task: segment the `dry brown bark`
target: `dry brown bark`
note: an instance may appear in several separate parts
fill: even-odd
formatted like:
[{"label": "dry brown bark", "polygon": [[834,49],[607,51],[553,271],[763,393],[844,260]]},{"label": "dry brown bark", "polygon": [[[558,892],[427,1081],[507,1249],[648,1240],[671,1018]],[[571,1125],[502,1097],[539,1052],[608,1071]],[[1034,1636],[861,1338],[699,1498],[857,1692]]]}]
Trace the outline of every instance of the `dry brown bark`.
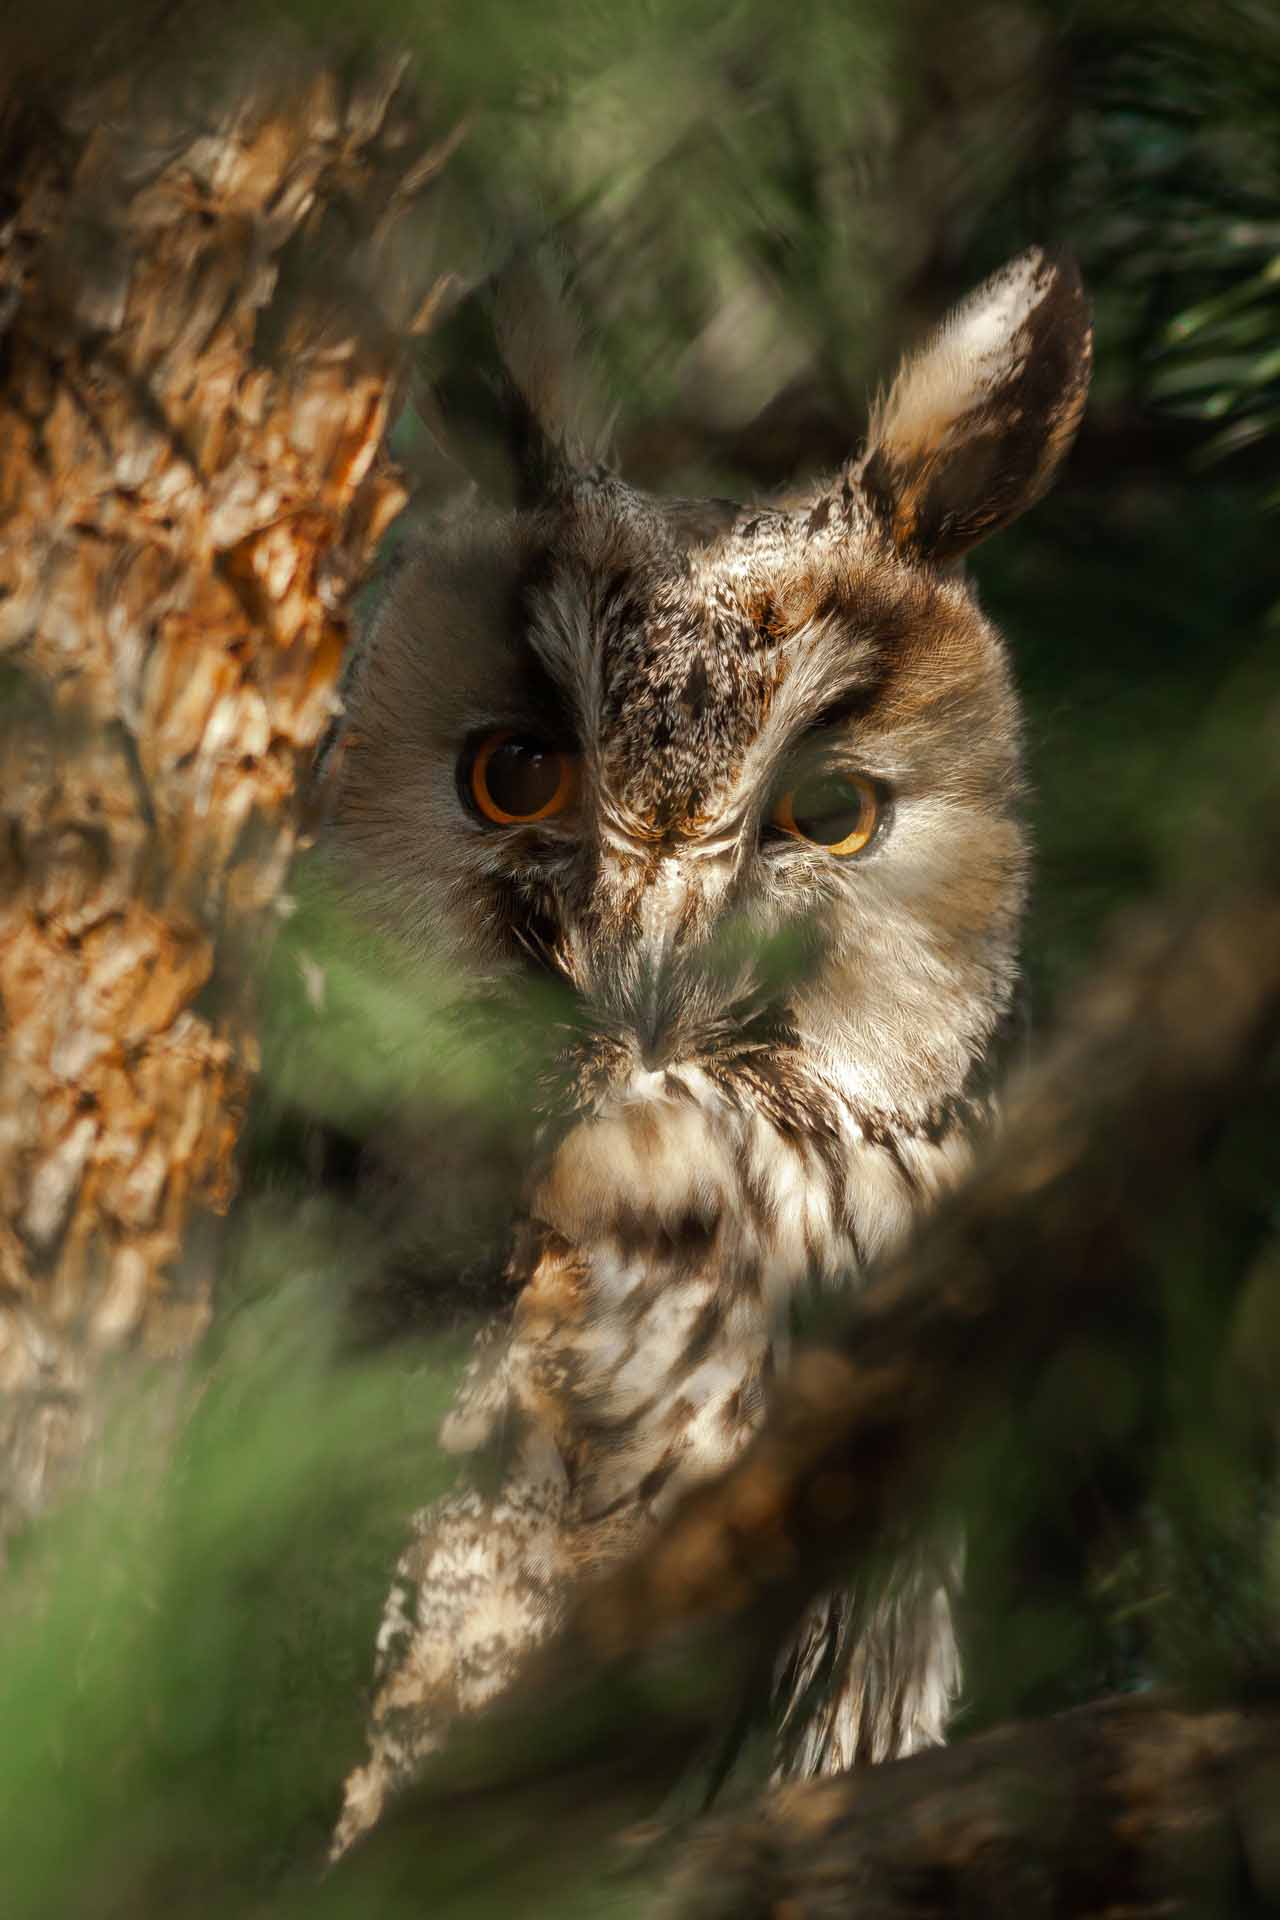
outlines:
[{"label": "dry brown bark", "polygon": [[1054,1916],[1054,1920],[1174,1920],[1174,1916],[1262,1914],[1280,1904],[1280,1714],[1275,1708],[1197,1712],[1131,1699],[1098,1704],[1044,1723],[1002,1729],[960,1745],[844,1777],[789,1786],[738,1817],[710,1824],[687,1855],[666,1910],[672,1920],[932,1920],[941,1915]]},{"label": "dry brown bark", "polygon": [[44,1499],[56,1462],[79,1451],[104,1357],[131,1348],[162,1356],[188,1350],[209,1317],[213,1266],[188,1229],[224,1209],[233,1184],[233,1147],[255,1051],[243,976],[268,932],[299,832],[298,775],[330,712],[347,632],[346,601],[404,495],[383,443],[408,337],[430,314],[434,276],[416,213],[452,142],[427,138],[402,59],[331,62],[256,17],[168,8],[165,31],[104,44],[56,72],[14,70],[0,109],[4,203],[0,233],[0,1350],[0,1530]]}]

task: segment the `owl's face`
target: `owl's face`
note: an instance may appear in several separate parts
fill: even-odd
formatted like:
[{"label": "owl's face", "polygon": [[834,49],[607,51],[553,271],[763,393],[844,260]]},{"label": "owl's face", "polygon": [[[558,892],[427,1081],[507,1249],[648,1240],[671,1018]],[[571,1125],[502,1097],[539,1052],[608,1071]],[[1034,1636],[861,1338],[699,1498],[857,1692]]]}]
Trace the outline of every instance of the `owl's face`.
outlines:
[{"label": "owl's face", "polygon": [[1041,492],[1075,429],[1088,370],[1088,326],[1075,278],[1029,254],[979,291],[900,377],[873,425],[868,451],[833,483],[778,507],[666,500],[636,491],[599,466],[562,461],[539,500],[514,513],[475,513],[407,561],[390,589],[353,690],[338,832],[353,883],[380,919],[467,991],[519,990],[531,967],[560,980],[574,997],[578,1097],[598,1101],[693,1066],[726,1085],[744,1074],[765,1097],[796,1060],[863,1112],[938,1126],[965,1097],[1011,1004],[1025,876],[1016,702],[1003,646],[954,566],[959,552]]}]

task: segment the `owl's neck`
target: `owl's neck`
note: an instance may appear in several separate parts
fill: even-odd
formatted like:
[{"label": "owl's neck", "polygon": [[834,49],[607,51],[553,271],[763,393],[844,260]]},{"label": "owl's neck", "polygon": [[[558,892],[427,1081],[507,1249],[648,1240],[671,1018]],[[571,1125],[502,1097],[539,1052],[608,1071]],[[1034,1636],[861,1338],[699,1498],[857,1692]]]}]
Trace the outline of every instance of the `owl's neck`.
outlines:
[{"label": "owl's neck", "polygon": [[854,1106],[840,1085],[800,1055],[764,1051],[724,1072],[683,1065],[622,1082],[559,1140],[531,1189],[509,1268],[517,1303],[498,1374],[485,1370],[483,1390],[468,1390],[455,1416],[449,1443],[468,1450],[501,1435],[553,1440],[566,1474],[568,1508],[599,1554],[598,1527],[632,1537],[679,1491],[725,1466],[757,1426],[796,1295],[807,1289],[858,1285],[869,1264],[902,1241],[917,1216],[964,1173],[972,1148],[959,1111],[928,1123]]},{"label": "owl's neck", "polygon": [[694,1207],[691,1188],[701,1194],[700,1215],[723,1222],[760,1215],[780,1244],[779,1261],[800,1273],[858,1271],[904,1236],[914,1218],[967,1168],[973,1137],[993,1119],[999,1052],[1006,1047],[1005,1025],[977,1033],[970,1045],[921,1038],[915,1074],[863,1067],[856,1052],[822,1043],[827,1038],[795,1029],[780,1043],[730,1048],[654,1071],[617,1061],[608,1076],[587,1089],[565,1153],[591,1163],[589,1182],[603,1196],[594,1218],[603,1226],[612,1207],[656,1228]]}]

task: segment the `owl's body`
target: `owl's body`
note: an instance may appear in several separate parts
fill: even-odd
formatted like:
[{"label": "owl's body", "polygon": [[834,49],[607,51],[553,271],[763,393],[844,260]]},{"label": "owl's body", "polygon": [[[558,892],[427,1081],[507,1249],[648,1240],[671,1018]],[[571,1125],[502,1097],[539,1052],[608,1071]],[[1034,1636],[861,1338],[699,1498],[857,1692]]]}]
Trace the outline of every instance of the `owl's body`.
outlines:
[{"label": "owl's body", "polygon": [[[515,370],[527,504],[514,513],[476,515],[402,568],[355,681],[335,840],[353,893],[376,921],[455,982],[459,1005],[517,1003],[532,970],[564,985],[574,1011],[557,1078],[531,1098],[530,1175],[511,1243],[511,1316],[488,1331],[443,1435],[447,1446],[488,1459],[484,1480],[421,1513],[384,1621],[371,1762],[349,1781],[339,1847],[375,1819],[386,1793],[444,1739],[450,1719],[492,1698],[557,1621],[573,1582],[634,1547],[663,1508],[734,1455],[759,1424],[798,1291],[851,1285],[965,1169],[988,1106],[994,1051],[1013,1008],[1026,877],[1017,706],[1003,646],[954,567],[958,554],[1042,492],[1076,428],[1087,382],[1089,327],[1075,277],[1031,253],[983,287],[903,373],[874,421],[866,453],[834,481],[775,507],[657,500],[568,449]],[[835,1595],[802,1622],[782,1679],[783,1764],[807,1772],[903,1753],[941,1737],[958,1674],[942,1566],[924,1545],[872,1607]]]}]

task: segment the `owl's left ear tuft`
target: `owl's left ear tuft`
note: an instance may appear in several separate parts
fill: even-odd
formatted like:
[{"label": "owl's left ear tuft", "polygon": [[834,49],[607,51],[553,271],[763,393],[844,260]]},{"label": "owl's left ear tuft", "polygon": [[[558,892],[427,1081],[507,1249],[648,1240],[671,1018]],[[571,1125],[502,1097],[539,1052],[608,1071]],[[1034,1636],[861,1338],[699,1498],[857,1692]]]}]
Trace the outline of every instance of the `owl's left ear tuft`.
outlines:
[{"label": "owl's left ear tuft", "polygon": [[1048,488],[1077,431],[1087,395],[1092,355],[1091,317],[1075,264],[1033,248],[1012,260],[954,309],[923,347],[905,360],[886,398],[875,409],[865,452],[853,471],[865,498],[893,545],[905,556],[945,565],[1034,504]]}]

